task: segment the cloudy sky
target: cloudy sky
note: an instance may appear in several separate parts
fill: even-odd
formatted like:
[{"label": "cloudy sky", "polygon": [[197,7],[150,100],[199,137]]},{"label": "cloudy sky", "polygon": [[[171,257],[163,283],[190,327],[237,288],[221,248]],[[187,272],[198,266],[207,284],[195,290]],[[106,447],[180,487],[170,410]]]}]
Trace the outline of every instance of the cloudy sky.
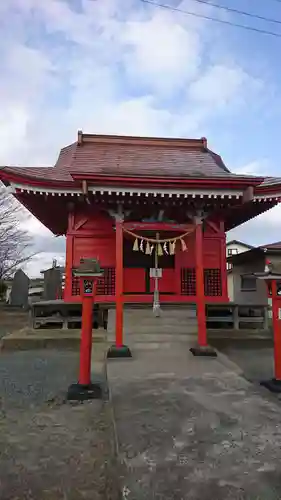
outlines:
[{"label": "cloudy sky", "polygon": [[[78,128],[85,132],[188,137],[206,136],[210,147],[221,154],[228,167],[234,172],[264,175],[281,175],[278,146],[281,114],[281,75],[277,61],[281,48],[281,3],[276,0],[259,1],[247,0],[212,0],[217,4],[280,20],[280,24],[267,22],[231,13],[191,0],[164,0],[160,3],[191,12],[280,33],[279,38],[240,29],[151,5],[140,0],[1,0],[0,5],[0,72],[0,165],[48,166],[53,164],[60,148],[76,139]],[[256,245],[281,239],[281,209],[276,208],[266,214],[242,226],[228,235]],[[35,275],[56,257],[63,261],[64,239],[56,238],[36,221],[28,221],[28,228],[33,233],[36,249],[45,251],[28,266],[28,273]]]}]

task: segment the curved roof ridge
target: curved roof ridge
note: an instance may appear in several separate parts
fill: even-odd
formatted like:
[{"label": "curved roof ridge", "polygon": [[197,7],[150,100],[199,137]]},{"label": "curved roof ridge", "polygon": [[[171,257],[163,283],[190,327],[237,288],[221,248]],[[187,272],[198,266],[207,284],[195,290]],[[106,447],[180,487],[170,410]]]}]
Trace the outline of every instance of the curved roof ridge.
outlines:
[{"label": "curved roof ridge", "polygon": [[77,141],[62,148],[61,149],[58,156],[57,160],[54,166],[54,168],[62,168],[69,167],[69,171],[71,168],[72,160],[76,150],[77,145]]}]

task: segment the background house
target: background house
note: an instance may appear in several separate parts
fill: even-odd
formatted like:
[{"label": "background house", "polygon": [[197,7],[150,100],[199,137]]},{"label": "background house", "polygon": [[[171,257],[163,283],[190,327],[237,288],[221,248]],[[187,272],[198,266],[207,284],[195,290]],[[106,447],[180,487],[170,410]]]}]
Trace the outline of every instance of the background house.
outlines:
[{"label": "background house", "polygon": [[257,273],[264,272],[269,262],[272,266],[273,271],[280,272],[281,266],[281,242],[276,242],[247,250],[247,251],[235,254],[228,257],[228,262],[232,264],[232,268],[227,272],[231,278],[231,287],[228,292],[230,300],[236,303],[241,304],[271,305],[270,293],[265,282],[256,278],[252,273]]},{"label": "background house", "polygon": [[226,243],[227,272],[228,271],[227,279],[228,295],[230,301],[234,301],[234,286],[233,282],[232,263],[229,259],[229,257],[231,257],[247,251],[253,249],[254,247],[238,240],[232,240]]}]

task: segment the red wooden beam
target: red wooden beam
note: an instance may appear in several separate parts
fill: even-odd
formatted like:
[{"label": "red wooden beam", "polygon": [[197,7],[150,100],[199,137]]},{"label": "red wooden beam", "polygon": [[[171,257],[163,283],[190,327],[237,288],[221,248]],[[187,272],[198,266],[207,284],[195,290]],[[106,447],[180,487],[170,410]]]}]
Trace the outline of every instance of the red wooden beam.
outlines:
[{"label": "red wooden beam", "polygon": [[186,232],[189,230],[193,230],[195,225],[189,224],[190,225],[184,224],[165,223],[161,222],[124,222],[123,225],[124,229],[131,230],[131,231],[135,230],[160,231],[179,231]]},{"label": "red wooden beam", "polygon": [[84,217],[79,221],[78,221],[74,228],[74,231],[76,231],[80,229],[89,219],[89,217]]},{"label": "red wooden beam", "polygon": [[221,231],[219,227],[213,222],[208,220],[206,220],[207,226],[208,224],[210,228],[211,227],[216,233],[220,233]]}]

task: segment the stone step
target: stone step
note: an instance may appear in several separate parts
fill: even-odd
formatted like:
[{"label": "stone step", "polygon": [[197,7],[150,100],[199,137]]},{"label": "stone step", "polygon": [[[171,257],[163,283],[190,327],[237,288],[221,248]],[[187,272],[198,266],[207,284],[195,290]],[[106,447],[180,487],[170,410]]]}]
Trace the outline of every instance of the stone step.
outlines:
[{"label": "stone step", "polygon": [[[196,317],[196,310],[194,309],[186,309],[188,310],[182,309],[177,310],[169,309],[161,309],[160,312],[160,317],[170,317],[181,318],[185,317],[187,318],[192,317]],[[152,306],[150,309],[142,310],[144,309],[127,309],[129,310],[124,309],[124,316],[129,317],[155,317]]]},{"label": "stone step", "polygon": [[[184,318],[166,317],[168,318],[162,317],[140,317],[136,318],[132,317],[129,318],[125,316],[124,317],[123,321],[124,325],[141,324],[145,326],[150,325],[168,325],[168,324],[172,326],[174,325],[197,324],[197,318]],[[115,321],[115,317],[114,315],[114,319]]]},{"label": "stone step", "polygon": [[[156,333],[154,334],[128,334],[124,336],[124,339],[127,343],[132,344],[158,343],[169,342],[167,343],[180,342],[189,342],[192,338],[192,340],[197,338],[197,333],[179,334]],[[108,341],[114,341],[114,335],[108,335],[107,338]]]},{"label": "stone step", "polygon": [[[183,310],[181,309],[188,310],[196,310],[196,305],[191,303],[177,303],[161,302],[160,298],[161,308],[163,310]],[[150,303],[143,304],[137,303],[130,303],[124,304],[124,309],[127,310],[147,310],[152,309],[152,302]]]},{"label": "stone step", "polygon": [[[166,334],[171,334],[176,333],[180,335],[186,335],[190,333],[197,333],[198,330],[197,325],[191,326],[185,326],[187,325],[179,326],[161,326],[163,327],[155,326],[147,326],[137,325],[135,326],[124,326],[123,330],[124,334],[133,335],[148,335],[153,334],[157,335]],[[115,334],[115,328],[110,329],[112,330],[108,330],[108,334],[113,335]]]},{"label": "stone step", "polygon": [[[175,342],[152,342],[146,343],[137,342],[133,343],[128,343],[129,347],[130,345],[133,351],[139,350],[158,350],[162,349],[167,350],[172,350],[175,346]],[[192,338],[192,339],[188,338],[190,339],[184,345],[188,346],[188,347],[186,347],[187,352],[189,347],[191,341],[193,341],[193,345],[196,341],[197,340]]]},{"label": "stone step", "polygon": [[175,327],[178,326],[192,326],[197,325],[197,320],[196,318],[184,319],[177,320],[176,318],[145,318],[136,320],[132,318],[132,319],[124,317],[124,326],[130,326],[141,325],[146,327],[153,326],[160,328],[163,326]]},{"label": "stone step", "polygon": [[[182,328],[184,327],[178,328],[164,328],[159,329],[159,327],[155,328],[149,327],[143,327],[137,326],[139,327],[131,328],[124,328],[124,335],[148,335],[152,334],[154,335],[169,334],[173,335],[174,334],[185,335],[190,334],[197,333],[197,327],[191,328]],[[110,333],[114,334],[114,333],[113,329]]]},{"label": "stone step", "polygon": [[[129,334],[158,334],[197,334],[197,319],[194,314],[194,310],[187,311],[183,309],[178,311],[172,309],[168,311],[162,311],[160,316],[158,318],[154,315],[152,310],[124,310],[123,319],[123,327],[124,335]],[[114,335],[115,331],[115,310],[110,310],[108,314],[108,319],[107,332]],[[191,317],[188,316],[190,313]]]}]

